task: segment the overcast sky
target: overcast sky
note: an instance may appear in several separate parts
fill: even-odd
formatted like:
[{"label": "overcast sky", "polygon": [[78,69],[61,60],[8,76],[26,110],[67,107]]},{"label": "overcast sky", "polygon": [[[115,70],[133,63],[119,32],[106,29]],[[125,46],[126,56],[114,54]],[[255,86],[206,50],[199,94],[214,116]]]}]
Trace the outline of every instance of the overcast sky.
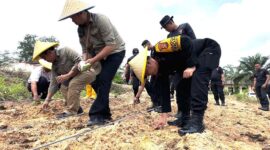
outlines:
[{"label": "overcast sky", "polygon": [[[238,65],[241,57],[251,56],[259,52],[264,55],[269,56],[270,48],[270,0],[84,0],[91,5],[97,6],[89,12],[101,13],[109,17],[126,43],[126,57],[130,57],[132,49],[136,47],[142,50],[141,43],[144,39],[149,39],[153,44],[167,37],[168,32],[160,29],[159,21],[165,15],[174,16],[174,21],[178,24],[187,22],[192,26],[197,38],[210,38],[214,39],[220,44],[222,49],[221,66],[229,64]],[[38,36],[54,36],[60,41],[61,47],[68,46],[81,52],[81,49],[78,38],[76,25],[69,19],[60,22],[58,21],[64,5],[65,0],[8,0],[2,2],[0,6],[0,17],[1,21],[0,30],[0,53],[5,50],[16,51],[19,41],[22,41],[26,34],[34,34]]]}]

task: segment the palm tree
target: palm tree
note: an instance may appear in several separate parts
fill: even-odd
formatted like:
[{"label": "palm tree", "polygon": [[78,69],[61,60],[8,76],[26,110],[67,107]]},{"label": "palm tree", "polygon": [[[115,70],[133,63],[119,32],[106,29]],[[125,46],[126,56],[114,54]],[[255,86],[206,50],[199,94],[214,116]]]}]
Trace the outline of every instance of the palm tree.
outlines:
[{"label": "palm tree", "polygon": [[262,56],[262,55],[258,53],[253,56],[243,57],[240,60],[240,64],[237,68],[238,71],[237,72],[234,78],[234,82],[236,83],[243,82],[249,84],[253,83],[252,82],[253,75],[255,74],[255,67],[254,69],[255,64],[261,64],[261,66],[266,66],[266,67],[270,66],[270,64],[268,63],[266,63],[268,59],[268,57],[266,56]]}]

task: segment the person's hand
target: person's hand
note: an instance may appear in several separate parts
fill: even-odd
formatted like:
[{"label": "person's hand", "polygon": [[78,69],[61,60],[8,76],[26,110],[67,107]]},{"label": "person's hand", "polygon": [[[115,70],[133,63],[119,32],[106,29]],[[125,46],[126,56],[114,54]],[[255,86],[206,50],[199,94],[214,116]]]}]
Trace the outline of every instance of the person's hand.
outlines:
[{"label": "person's hand", "polygon": [[49,107],[50,100],[46,99],[43,104],[42,108],[44,109],[42,110],[47,110]]},{"label": "person's hand", "polygon": [[92,65],[90,64],[93,64],[88,62],[89,58],[87,61],[80,61],[78,64],[78,70],[82,72],[88,70]]},{"label": "person's hand", "polygon": [[252,90],[253,91],[255,92],[255,87],[253,85]]},{"label": "person's hand", "polygon": [[56,77],[57,83],[62,83],[70,78],[69,77],[66,73],[65,75],[61,75]]},{"label": "person's hand", "polygon": [[38,101],[40,97],[38,96],[40,95],[34,95],[33,97],[33,101]]},{"label": "person's hand", "polygon": [[160,129],[164,127],[167,123],[168,114],[164,113],[165,114],[161,114],[154,122],[154,129]]},{"label": "person's hand", "polygon": [[140,102],[139,98],[135,97],[134,96],[133,104],[135,105],[140,103]]},{"label": "person's hand", "polygon": [[190,78],[193,74],[193,73],[196,69],[195,65],[194,67],[188,68],[184,70],[183,74],[183,78]]},{"label": "person's hand", "polygon": [[267,84],[263,84],[262,87],[263,88],[265,89],[267,86]]}]

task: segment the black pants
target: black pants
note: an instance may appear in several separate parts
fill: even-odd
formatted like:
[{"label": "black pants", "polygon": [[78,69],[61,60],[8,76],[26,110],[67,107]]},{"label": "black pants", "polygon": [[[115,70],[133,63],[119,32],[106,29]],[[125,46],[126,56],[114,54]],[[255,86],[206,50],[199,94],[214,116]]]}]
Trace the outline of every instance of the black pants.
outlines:
[{"label": "black pants", "polygon": [[[178,108],[178,112],[181,112],[186,115],[190,114],[191,104],[190,105],[191,99],[191,84],[192,78],[183,79],[185,78],[183,78],[177,83],[176,88],[176,99]],[[180,72],[179,74],[179,79],[180,77]]]},{"label": "black pants", "polygon": [[161,105],[158,95],[159,92],[157,88],[156,87],[156,76],[151,76],[150,82],[148,84],[146,81],[146,85],[145,85],[147,91],[148,91],[147,89],[151,89],[151,100],[153,104],[153,106],[159,106]]},{"label": "black pants", "polygon": [[[44,77],[41,76],[38,81],[37,84],[37,90],[39,97],[41,94],[41,97],[39,98],[44,99],[48,96],[47,95],[50,82]],[[32,96],[33,96],[33,92],[31,90],[31,83],[28,83],[27,88],[29,92],[32,92]]]},{"label": "black pants", "polygon": [[264,107],[269,107],[269,103],[266,93],[266,89],[265,89],[260,86],[256,86],[255,88],[256,92],[256,95],[260,101],[261,106]]},{"label": "black pants", "polygon": [[225,104],[225,99],[223,89],[224,87],[221,82],[216,82],[218,83],[214,82],[211,82],[211,89],[213,93],[216,104],[219,104],[219,99],[220,99],[222,104]]},{"label": "black pants", "polygon": [[211,76],[211,74],[212,70],[207,68],[201,67],[200,67],[196,69],[196,70],[193,74],[191,84],[191,109],[192,113],[198,114],[200,115],[204,115],[205,110],[207,109],[208,97],[208,87]]},{"label": "black pants", "polygon": [[97,75],[96,79],[92,84],[92,86],[97,94],[97,98],[96,99],[92,105],[89,111],[89,115],[91,120],[96,118],[100,118],[109,119],[111,116],[109,105],[109,94],[112,82],[113,79],[125,55],[125,51],[109,55],[106,59],[101,61],[102,69],[99,75]]},{"label": "black pants", "polygon": [[132,77],[132,86],[134,95],[135,97],[138,92],[139,86],[140,86],[140,82],[138,78],[134,77]]}]

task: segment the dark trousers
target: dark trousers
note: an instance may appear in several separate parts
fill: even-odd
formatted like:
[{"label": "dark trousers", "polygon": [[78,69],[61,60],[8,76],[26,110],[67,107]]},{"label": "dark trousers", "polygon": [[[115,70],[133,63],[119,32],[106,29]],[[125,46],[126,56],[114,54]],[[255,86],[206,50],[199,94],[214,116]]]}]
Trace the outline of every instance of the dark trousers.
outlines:
[{"label": "dark trousers", "polygon": [[156,93],[155,94],[157,97],[157,99],[160,103],[161,109],[162,107],[162,112],[166,113],[167,112],[171,112],[171,108],[170,93],[170,87],[169,76],[167,75],[161,75],[156,77],[158,78],[154,79],[156,80],[155,83],[156,81],[154,88]]},{"label": "dark trousers", "polygon": [[91,120],[96,118],[100,118],[109,119],[111,116],[109,105],[109,94],[112,82],[113,79],[125,55],[125,50],[121,52],[109,55],[106,59],[101,61],[102,69],[100,73],[96,78],[96,80],[92,83],[92,87],[93,87],[97,94],[97,98],[96,99],[92,105],[89,111],[89,115]]},{"label": "dark trousers", "polygon": [[256,92],[256,95],[260,101],[261,106],[264,107],[269,107],[269,103],[266,93],[266,89],[265,89],[260,86],[256,86],[255,88]]},{"label": "dark trousers", "polygon": [[[44,77],[41,76],[38,81],[37,84],[37,91],[39,96],[42,96],[39,98],[44,99],[45,99],[47,95],[50,82]],[[31,83],[28,83],[27,88],[29,92],[32,92],[31,89]],[[33,97],[33,92],[32,94]]]},{"label": "dark trousers", "polygon": [[156,76],[151,76],[150,82],[147,83],[147,81],[145,86],[147,91],[148,91],[148,89],[151,90],[151,100],[153,104],[153,106],[159,106],[161,105],[160,102],[158,95],[159,92],[157,88],[156,87]]},{"label": "dark trousers", "polygon": [[[190,105],[191,99],[191,84],[192,78],[183,79],[185,78],[182,79],[177,83],[176,88],[176,100],[178,108],[178,112],[182,112],[185,116],[186,115],[190,114],[190,109],[191,109],[190,107],[191,103]],[[179,77],[180,79],[180,75],[179,73]]]},{"label": "dark trousers", "polygon": [[208,87],[211,76],[211,74],[212,70],[207,68],[202,67],[198,67],[194,73],[193,74],[191,84],[191,109],[192,113],[196,114],[201,115],[203,116],[205,111],[207,107],[208,99]]},{"label": "dark trousers", "polygon": [[224,87],[221,82],[216,82],[218,83],[212,82],[211,83],[211,89],[213,93],[215,101],[216,101],[216,104],[219,104],[219,99],[220,99],[222,104],[226,103],[225,102],[225,99],[223,89]]},{"label": "dark trousers", "polygon": [[136,96],[137,95],[140,84],[140,82],[138,78],[134,77],[132,77],[132,85],[134,96]]}]

